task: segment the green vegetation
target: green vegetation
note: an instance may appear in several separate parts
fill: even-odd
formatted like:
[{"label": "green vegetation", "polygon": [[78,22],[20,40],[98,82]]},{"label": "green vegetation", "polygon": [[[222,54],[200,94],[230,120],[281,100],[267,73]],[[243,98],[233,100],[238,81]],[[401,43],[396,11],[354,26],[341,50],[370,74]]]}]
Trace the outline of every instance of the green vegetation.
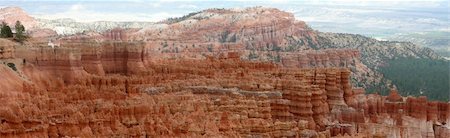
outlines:
[{"label": "green vegetation", "polygon": [[[189,19],[194,19],[199,20],[208,19],[213,16],[212,15],[208,16],[194,16],[200,13],[205,12],[203,11],[199,11],[197,12],[193,12],[188,14],[181,17],[172,18],[168,18],[168,19],[162,22],[170,24],[176,23]],[[210,10],[221,11],[225,11],[225,9],[223,8],[213,8],[211,9],[207,9]]]},{"label": "green vegetation", "polygon": [[213,45],[211,44],[210,43],[207,47],[207,48],[209,52],[213,52]]},{"label": "green vegetation", "polygon": [[192,12],[194,13],[190,13],[181,17],[175,18],[169,18],[164,22],[167,22],[169,24],[177,23],[185,20],[201,12]]},{"label": "green vegetation", "polygon": [[250,60],[258,59],[260,57],[254,52],[256,51],[251,51],[248,57],[249,61]]},{"label": "green vegetation", "polygon": [[421,59],[409,58],[398,58],[396,59],[390,60],[387,62],[387,66],[381,68],[380,70],[384,75],[387,79],[392,80],[392,83],[397,86],[400,93],[404,96],[408,95],[419,96],[423,95],[428,97],[430,99],[434,100],[449,101],[450,86],[449,88],[450,82],[449,80],[450,76],[450,62],[442,60]]},{"label": "green vegetation", "polygon": [[2,22],[1,29],[0,37],[5,38],[9,38],[13,37],[13,34],[11,28],[4,22]]},{"label": "green vegetation", "polygon": [[[369,93],[377,93],[383,95],[388,95],[390,91],[390,86],[389,86],[384,82],[387,80],[383,79],[384,80],[379,83],[373,84],[372,84],[368,86],[365,87],[366,92]],[[361,85],[360,83],[359,85]]]},{"label": "green vegetation", "polygon": [[296,45],[289,45],[286,49],[285,51],[288,52],[292,52],[298,49],[298,46]]},{"label": "green vegetation", "polygon": [[220,43],[224,43],[228,41],[227,40],[228,36],[231,32],[227,30],[223,32],[222,32],[220,37],[219,40]]},{"label": "green vegetation", "polygon": [[237,38],[236,34],[235,34],[228,30],[227,30],[223,32],[222,32],[220,36],[219,41],[221,43],[233,42],[233,43],[237,42]]},{"label": "green vegetation", "polygon": [[16,21],[15,27],[16,33],[15,40],[18,42],[22,42],[26,39],[25,32],[25,28],[21,23],[20,21]]},{"label": "green vegetation", "polygon": [[237,42],[237,39],[236,34],[233,34],[230,38],[229,42]]},{"label": "green vegetation", "polygon": [[11,68],[12,70],[17,71],[17,69],[14,63],[7,63],[7,66]]},{"label": "green vegetation", "polygon": [[318,49],[319,49],[317,44],[315,44],[315,43],[312,39],[311,37],[306,37],[306,42],[308,45],[309,46],[312,48],[317,50]]},{"label": "green vegetation", "polygon": [[277,54],[274,56],[273,55],[269,53],[268,55],[267,53],[267,57],[274,62],[277,63],[281,62],[281,55],[280,57],[279,53],[275,53]]},{"label": "green vegetation", "polygon": [[162,45],[163,45],[163,49],[164,48],[168,47],[168,44],[166,40]]},{"label": "green vegetation", "polygon": [[25,28],[21,23],[20,21],[16,21],[15,28],[16,34],[14,35],[12,31],[12,30],[9,25],[8,25],[4,22],[2,22],[0,29],[1,29],[0,33],[0,37],[3,38],[12,38],[16,41],[21,43],[26,40],[27,36],[25,34]]},{"label": "green vegetation", "polygon": [[432,50],[436,51],[434,52],[441,56],[446,57],[450,57],[450,51],[446,51],[448,50],[446,48],[438,49],[436,48]]},{"label": "green vegetation", "polygon": [[283,50],[281,47],[280,47],[275,43],[273,43],[272,51],[274,51],[279,52]]},{"label": "green vegetation", "polygon": [[450,36],[449,38],[450,32],[444,31],[427,31],[425,32],[417,32],[405,34],[401,34],[392,36],[388,39],[392,40],[409,41],[422,46],[428,47],[434,49],[441,49],[446,51],[447,48],[450,43]]}]

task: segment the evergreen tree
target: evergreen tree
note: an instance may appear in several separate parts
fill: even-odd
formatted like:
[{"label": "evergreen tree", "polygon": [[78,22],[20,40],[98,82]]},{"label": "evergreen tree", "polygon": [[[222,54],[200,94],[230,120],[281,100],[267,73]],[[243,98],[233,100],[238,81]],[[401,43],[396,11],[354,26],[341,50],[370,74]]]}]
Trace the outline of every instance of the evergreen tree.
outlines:
[{"label": "evergreen tree", "polygon": [[11,28],[4,22],[2,22],[1,28],[0,37],[4,38],[8,38],[13,37],[13,34]]},{"label": "evergreen tree", "polygon": [[25,28],[21,23],[20,21],[16,21],[15,27],[16,33],[15,40],[19,42],[23,42],[26,38],[25,33]]},{"label": "evergreen tree", "polygon": [[403,96],[407,96],[411,95],[416,96],[427,96],[428,99],[435,100],[448,101],[449,97],[450,87],[449,88],[450,80],[450,75],[449,68],[450,62],[445,60],[434,60],[430,59],[414,58],[398,58],[396,59],[388,60],[387,65],[379,69],[387,79],[392,80],[392,84],[396,85],[398,90]]}]

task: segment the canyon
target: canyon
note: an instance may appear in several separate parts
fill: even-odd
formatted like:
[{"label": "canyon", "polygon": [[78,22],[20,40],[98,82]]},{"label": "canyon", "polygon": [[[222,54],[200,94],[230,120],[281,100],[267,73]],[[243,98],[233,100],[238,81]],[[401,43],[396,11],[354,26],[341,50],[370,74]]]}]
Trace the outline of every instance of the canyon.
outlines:
[{"label": "canyon", "polygon": [[[31,17],[19,7],[9,7],[0,9],[0,21],[7,21],[11,26],[13,20],[27,19],[23,21],[30,35],[41,43],[46,43],[50,40],[57,40],[63,37],[79,37],[78,39],[96,38],[91,41],[104,41],[103,37],[98,37],[105,32],[117,32],[120,28],[122,36],[127,36],[125,41],[144,41],[148,47],[152,47],[154,54],[161,54],[166,58],[180,57],[197,58],[202,58],[204,54],[220,55],[221,52],[232,51],[241,51],[242,59],[269,61],[280,63],[282,58],[291,58],[290,54],[297,54],[309,50],[338,49],[352,49],[360,51],[361,59],[354,65],[361,68],[352,69],[352,84],[359,87],[370,88],[369,92],[373,93],[375,90],[386,95],[389,87],[393,87],[391,78],[387,78],[379,71],[391,60],[405,57],[438,60],[443,58],[428,48],[420,47],[409,42],[381,41],[360,35],[320,32],[311,28],[304,22],[295,18],[293,14],[274,8],[259,7],[220,9],[209,9],[191,13],[182,17],[172,18],[158,22],[110,22],[106,21],[85,23],[76,21],[70,18],[50,20]],[[408,91],[401,94],[409,94],[417,92]],[[429,91],[424,95],[430,95]]]},{"label": "canyon", "polygon": [[208,56],[204,59],[159,59],[146,55],[143,43],[111,41],[99,43],[72,43],[55,48],[42,47],[28,48],[17,47],[8,62],[15,63],[16,71],[6,66],[0,66],[3,77],[0,84],[2,88],[1,94],[0,137],[95,137],[140,137],[144,136],[191,137],[338,137],[342,136],[363,137],[448,137],[450,133],[449,126],[450,104],[442,102],[429,101],[424,97],[402,97],[393,89],[388,97],[375,94],[365,94],[364,88],[353,88],[350,82],[350,69],[344,66],[340,67],[319,66],[312,68],[287,67],[269,62],[241,60],[239,52],[228,52],[218,57]]},{"label": "canyon", "polygon": [[[450,103],[429,100],[424,96],[403,96],[395,89],[391,89],[388,95],[383,96],[377,93],[367,93],[365,88],[370,85],[383,82],[382,75],[373,68],[384,59],[380,55],[395,56],[414,56],[426,58],[440,58],[431,51],[411,45],[407,47],[402,44],[382,42],[353,36],[355,42],[345,41],[341,38],[352,36],[321,33],[309,28],[304,22],[295,20],[292,14],[272,8],[255,7],[243,9],[210,9],[183,17],[164,21],[140,29],[134,28],[116,28],[101,32],[89,31],[75,35],[54,37],[56,33],[48,30],[24,44],[19,44],[7,39],[0,39],[0,123],[0,137],[394,137],[430,137],[443,138],[450,137]],[[345,47],[354,43],[365,43],[360,47]],[[47,44],[48,38],[58,46],[51,46]],[[378,47],[370,47],[368,43],[375,43]],[[382,53],[386,51],[397,51],[390,54]],[[369,59],[377,62],[366,63]]]}]

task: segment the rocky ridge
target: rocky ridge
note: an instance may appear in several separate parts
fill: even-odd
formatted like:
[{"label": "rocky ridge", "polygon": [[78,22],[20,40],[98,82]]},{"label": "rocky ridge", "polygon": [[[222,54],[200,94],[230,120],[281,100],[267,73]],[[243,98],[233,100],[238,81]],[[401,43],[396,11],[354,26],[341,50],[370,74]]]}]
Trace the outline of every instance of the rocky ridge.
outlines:
[{"label": "rocky ridge", "polygon": [[[330,33],[323,33],[312,29],[302,21],[296,20],[292,13],[285,12],[274,8],[256,7],[250,8],[218,9],[209,9],[194,13],[178,18],[173,18],[156,23],[136,22],[102,22],[80,23],[70,19],[47,20],[43,19],[37,19],[39,28],[47,28],[40,31],[35,31],[29,32],[34,36],[55,36],[56,33],[63,34],[89,33],[93,32],[98,34],[102,34],[117,31],[117,27],[126,29],[121,33],[127,36],[125,41],[144,41],[146,46],[151,48],[153,52],[169,58],[184,57],[204,58],[204,54],[217,55],[229,51],[241,51],[242,59],[269,61],[280,63],[282,58],[286,59],[290,53],[296,54],[305,52],[308,50],[344,48],[358,49],[361,55],[361,64],[357,63],[356,66],[361,69],[352,71],[353,78],[352,83],[357,86],[366,87],[390,87],[390,81],[383,78],[383,75],[378,71],[379,67],[385,65],[386,60],[398,57],[410,57],[423,58],[438,59],[442,58],[429,49],[419,47],[411,43],[401,42],[389,42],[381,41],[358,35]],[[98,41],[103,41],[103,37],[88,35],[89,39],[94,38]],[[385,84],[382,86],[376,86],[373,84]],[[56,31],[51,33],[48,29]]]},{"label": "rocky ridge", "polygon": [[[311,50],[333,48],[318,41],[320,33],[310,28],[302,21],[295,20],[293,14],[285,12],[272,8],[252,7],[254,8],[236,9],[211,9],[196,13],[187,16],[162,23],[168,23],[159,27],[143,29],[134,33],[129,34],[130,40],[147,42],[147,47],[151,47],[159,57],[165,57],[169,58],[178,57],[184,57],[197,58],[201,54],[206,54],[210,53],[214,56],[227,51],[238,51],[242,53],[241,59],[271,61],[279,63],[283,61],[291,61],[298,60],[298,56],[291,56],[304,54]],[[363,87],[369,86],[382,82],[382,75],[371,66],[367,67],[366,58],[361,61],[356,61],[352,66],[356,68],[352,70],[354,77],[353,84]],[[316,58],[328,60],[328,56],[319,54]],[[364,58],[367,52],[360,52]],[[331,64],[331,66],[341,66],[336,64]]]},{"label": "rocky ridge", "polygon": [[347,48],[358,49],[362,54],[362,60],[366,61],[368,66],[376,69],[382,64],[384,64],[386,59],[391,59],[401,57],[412,57],[419,58],[438,59],[442,58],[429,48],[420,47],[409,42],[387,41],[380,41],[370,38],[359,35],[349,34],[327,33],[318,33],[319,45],[319,49],[334,48]]},{"label": "rocky ridge", "polygon": [[65,19],[57,19],[53,20],[43,19],[37,19],[39,27],[42,28],[46,28],[54,30],[54,31],[60,35],[71,35],[84,32],[85,31],[89,31],[102,32],[116,28],[143,28],[146,26],[150,26],[154,24],[155,23],[147,22],[117,22],[107,21],[87,22],[89,23],[78,22],[72,19],[67,18]]}]

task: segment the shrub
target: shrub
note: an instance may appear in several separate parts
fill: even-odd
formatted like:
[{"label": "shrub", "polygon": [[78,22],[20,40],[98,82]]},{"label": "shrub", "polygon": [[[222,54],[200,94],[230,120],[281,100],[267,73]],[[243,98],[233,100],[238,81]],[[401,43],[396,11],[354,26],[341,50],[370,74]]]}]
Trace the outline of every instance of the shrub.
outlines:
[{"label": "shrub", "polygon": [[11,68],[12,70],[17,71],[17,69],[14,63],[7,63],[7,66]]}]

